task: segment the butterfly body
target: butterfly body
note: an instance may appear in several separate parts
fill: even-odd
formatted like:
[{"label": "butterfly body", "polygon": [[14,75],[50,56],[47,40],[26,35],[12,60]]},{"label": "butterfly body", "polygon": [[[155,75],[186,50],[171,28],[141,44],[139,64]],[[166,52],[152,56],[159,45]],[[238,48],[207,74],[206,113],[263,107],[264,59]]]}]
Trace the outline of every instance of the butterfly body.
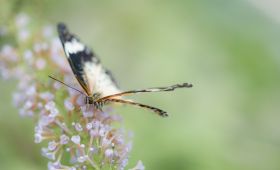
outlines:
[{"label": "butterfly body", "polygon": [[86,96],[85,99],[85,104],[95,104],[96,102],[99,98],[100,94],[98,93],[96,93],[91,96]]},{"label": "butterfly body", "polygon": [[[140,107],[148,109],[154,112],[163,117],[169,116],[166,112],[160,109],[150,106],[144,104],[138,103],[128,100],[122,99],[122,96],[134,94],[138,93],[153,92],[168,91],[172,91],[178,88],[189,88],[193,85],[188,83],[178,84],[172,85],[172,86],[134,90],[126,91],[122,92],[118,87],[115,80],[112,75],[110,71],[102,66],[100,61],[98,57],[87,46],[80,42],[78,38],[74,34],[70,33],[65,24],[59,23],[57,26],[59,36],[67,58],[73,72],[79,84],[80,84],[84,91],[76,90],[85,95],[85,105],[93,105],[97,109],[101,110],[105,104],[114,103],[118,103],[134,105]],[[74,88],[58,80],[53,77],[49,76],[51,78],[73,89]]]}]

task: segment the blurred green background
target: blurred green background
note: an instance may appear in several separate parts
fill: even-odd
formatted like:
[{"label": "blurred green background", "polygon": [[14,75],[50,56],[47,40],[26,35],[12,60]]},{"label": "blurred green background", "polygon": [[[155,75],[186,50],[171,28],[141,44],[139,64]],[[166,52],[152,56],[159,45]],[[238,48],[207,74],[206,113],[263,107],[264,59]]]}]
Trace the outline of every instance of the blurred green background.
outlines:
[{"label": "blurred green background", "polygon": [[[122,89],[129,89],[167,85],[179,82],[191,82],[195,86],[191,89],[179,90],[172,93],[161,93],[140,95],[134,97],[137,101],[161,108],[169,112],[170,117],[163,119],[144,110],[132,107],[116,107],[117,112],[124,116],[124,127],[134,132],[134,143],[130,158],[128,167],[132,167],[140,158],[148,170],[226,170],[246,169],[247,170],[280,169],[280,24],[280,5],[275,1],[236,0],[232,1],[212,0],[183,0],[163,1],[137,0],[99,1],[86,0],[80,1],[73,0],[17,1],[1,0],[0,15],[5,18],[13,6],[18,3],[17,8],[29,14],[35,20],[31,22],[48,23],[54,25],[59,21],[67,23],[71,30],[80,36],[83,41],[93,48],[100,57],[104,65],[111,69],[118,81]],[[0,87],[1,91],[0,104],[0,169],[6,170],[29,169],[46,169],[46,159],[40,156],[40,146],[33,143],[33,131],[34,125],[31,120],[19,117],[17,111],[11,104],[11,93],[15,88],[17,82],[0,80]]]}]

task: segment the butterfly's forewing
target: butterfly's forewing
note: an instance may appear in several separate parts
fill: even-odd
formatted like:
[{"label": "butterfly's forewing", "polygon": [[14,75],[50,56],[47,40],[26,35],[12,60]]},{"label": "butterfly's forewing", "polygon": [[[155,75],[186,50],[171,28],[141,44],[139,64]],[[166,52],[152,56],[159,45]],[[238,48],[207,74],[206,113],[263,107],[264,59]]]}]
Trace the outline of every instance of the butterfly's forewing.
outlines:
[{"label": "butterfly's forewing", "polygon": [[73,72],[77,79],[80,84],[87,94],[87,95],[92,97],[93,93],[100,93],[102,97],[120,92],[113,77],[108,69],[103,68],[98,57],[85,45],[79,41],[77,37],[69,32],[67,28],[64,23],[59,23],[57,27],[58,29],[59,37],[63,46],[66,55]]},{"label": "butterfly's forewing", "polygon": [[158,92],[169,91],[173,91],[178,88],[191,88],[193,85],[189,83],[184,83],[180,84],[177,84],[169,86],[163,87],[159,87],[143,89],[134,90],[126,91],[120,93],[114,94],[98,99],[98,101],[105,100],[111,98],[115,98],[121,96],[129,95],[134,94],[143,93]]}]

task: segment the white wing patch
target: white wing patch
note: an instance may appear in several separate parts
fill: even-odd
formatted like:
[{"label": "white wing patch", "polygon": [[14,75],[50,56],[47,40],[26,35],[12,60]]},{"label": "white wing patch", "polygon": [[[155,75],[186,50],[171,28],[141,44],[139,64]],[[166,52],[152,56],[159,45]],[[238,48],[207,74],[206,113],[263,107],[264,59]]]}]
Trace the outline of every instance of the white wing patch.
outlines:
[{"label": "white wing patch", "polygon": [[67,57],[71,56],[68,54],[78,53],[76,52],[82,51],[86,48],[85,47],[82,43],[78,42],[74,37],[72,40],[73,41],[69,41],[65,42],[64,46],[66,54],[67,54]]},{"label": "white wing patch", "polygon": [[80,42],[78,38],[73,34],[70,33],[65,24],[59,23],[57,27],[58,29],[59,37],[64,48],[65,53],[67,57],[73,72],[79,83],[86,92],[88,96],[92,96],[95,93],[100,93],[102,97],[109,95],[115,94],[120,92],[110,72],[101,65],[100,61],[96,55],[84,44]]},{"label": "white wing patch", "polygon": [[112,82],[111,78],[106,74],[101,64],[96,64],[92,62],[86,62],[84,65],[85,79],[88,80],[88,86],[90,89],[91,95],[95,92],[101,93],[101,97],[103,97],[114,94],[119,93],[120,93],[120,90],[115,86],[114,82]]}]

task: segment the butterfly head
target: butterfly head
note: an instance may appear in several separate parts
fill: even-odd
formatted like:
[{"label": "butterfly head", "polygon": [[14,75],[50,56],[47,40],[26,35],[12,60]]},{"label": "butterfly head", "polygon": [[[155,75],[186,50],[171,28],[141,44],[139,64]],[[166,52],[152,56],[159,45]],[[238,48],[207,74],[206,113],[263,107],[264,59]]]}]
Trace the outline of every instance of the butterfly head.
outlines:
[{"label": "butterfly head", "polygon": [[57,26],[57,28],[59,35],[61,42],[62,40],[63,46],[65,42],[70,41],[75,37],[70,33],[69,32],[69,31],[65,24],[63,23],[59,23]]},{"label": "butterfly head", "polygon": [[86,96],[85,99],[85,104],[94,104],[99,98],[100,100],[101,94],[99,93],[95,93],[91,96]]}]

